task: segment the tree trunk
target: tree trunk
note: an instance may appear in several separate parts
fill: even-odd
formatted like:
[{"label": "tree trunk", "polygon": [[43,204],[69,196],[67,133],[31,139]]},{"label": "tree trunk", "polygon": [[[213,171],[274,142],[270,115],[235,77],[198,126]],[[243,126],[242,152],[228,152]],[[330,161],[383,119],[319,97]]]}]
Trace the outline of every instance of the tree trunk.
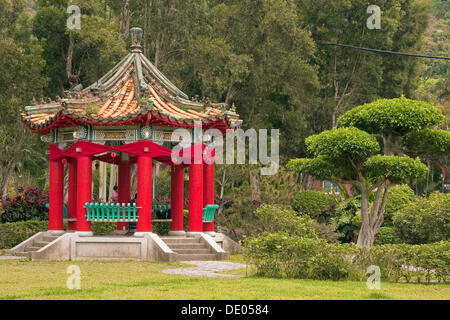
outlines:
[{"label": "tree trunk", "polygon": [[109,187],[109,193],[108,198],[110,203],[111,202],[113,201],[114,190],[114,186],[118,185],[117,184],[117,175],[118,169],[117,171],[117,166],[111,164],[110,176]]},{"label": "tree trunk", "polygon": [[13,174],[16,163],[14,160],[10,160],[7,165],[3,168],[2,173],[2,175],[0,179],[0,195],[3,200],[8,196],[8,188],[10,180]]},{"label": "tree trunk", "polygon": [[71,89],[75,84],[76,80],[75,82],[74,76],[72,70],[73,57],[74,49],[74,39],[72,35],[69,35],[69,45],[66,58],[66,76],[69,83]]},{"label": "tree trunk", "polygon": [[135,164],[133,164],[131,168],[131,197],[134,198],[137,192],[137,165]]},{"label": "tree trunk", "polygon": [[107,164],[104,162],[100,162],[99,169],[99,201],[102,202],[106,201],[107,197],[106,198],[106,193],[107,187],[106,189],[107,181]]}]

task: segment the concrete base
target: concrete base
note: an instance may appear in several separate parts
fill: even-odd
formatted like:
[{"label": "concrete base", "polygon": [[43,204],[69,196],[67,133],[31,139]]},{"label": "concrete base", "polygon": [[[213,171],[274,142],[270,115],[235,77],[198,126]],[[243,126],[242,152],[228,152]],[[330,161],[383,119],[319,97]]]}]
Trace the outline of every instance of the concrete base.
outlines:
[{"label": "concrete base", "polygon": [[216,233],[214,232],[205,232],[205,234],[210,235],[208,236],[215,237],[216,235]]},{"label": "concrete base", "polygon": [[168,235],[171,236],[178,236],[182,237],[186,236],[186,232],[184,231],[169,231]]},{"label": "concrete base", "polygon": [[141,238],[152,234],[151,232],[135,232],[133,236],[136,237],[137,237]]},{"label": "concrete base", "polygon": [[242,253],[242,248],[238,243],[222,233],[216,233],[216,237],[215,235],[214,240],[225,252],[228,252],[232,254],[237,254]]},{"label": "concrete base", "polygon": [[127,230],[116,230],[111,233],[113,235],[124,235],[129,231]]},{"label": "concrete base", "polygon": [[93,236],[93,232],[91,231],[81,232],[83,231],[76,231],[75,234],[80,237],[91,237]]},{"label": "concrete base", "polygon": [[[29,256],[32,260],[59,261],[69,260],[73,261],[88,260],[120,260],[157,261],[169,262],[177,259],[177,254],[170,249],[156,234],[150,233],[145,233],[140,237],[112,236],[96,237],[82,236],[77,233],[66,233],[60,236],[38,250],[29,252]],[[49,231],[44,233],[39,233],[9,251],[8,254],[23,254],[27,252],[25,248],[35,247],[37,242],[41,242],[47,237],[51,236]]]},{"label": "concrete base", "polygon": [[59,236],[64,234],[66,232],[63,230],[49,230],[49,233],[53,236]]},{"label": "concrete base", "polygon": [[188,237],[199,237],[204,233],[202,232],[187,232],[186,235]]}]

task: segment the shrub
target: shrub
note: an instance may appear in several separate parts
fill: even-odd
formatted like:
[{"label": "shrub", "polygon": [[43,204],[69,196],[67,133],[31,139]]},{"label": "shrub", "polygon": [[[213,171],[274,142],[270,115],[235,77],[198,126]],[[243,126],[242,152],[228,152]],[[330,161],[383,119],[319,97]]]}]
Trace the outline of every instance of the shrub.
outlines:
[{"label": "shrub", "polygon": [[108,235],[117,229],[117,223],[111,222],[92,222],[91,225],[91,229],[95,236],[96,235]]},{"label": "shrub", "polygon": [[260,276],[273,277],[301,278],[320,279],[328,279],[337,280],[349,278],[353,270],[350,259],[346,258],[342,251],[348,248],[347,246],[328,244],[324,239],[310,239],[288,234],[284,232],[274,233],[275,234],[264,233],[258,237],[249,238],[244,241],[245,253],[248,262],[256,268],[256,274]]},{"label": "shrub", "polygon": [[333,243],[338,242],[339,239],[343,237],[343,234],[339,233],[335,231],[335,227],[333,225],[329,225],[324,223],[315,222],[314,224],[314,228],[315,232],[319,238],[324,239],[329,243]]},{"label": "shrub", "polygon": [[4,211],[1,217],[1,223],[10,222],[14,222],[32,220],[48,220],[48,211],[45,206],[48,201],[48,195],[44,193],[37,187],[25,187],[19,189],[17,197],[8,197],[1,203]]},{"label": "shrub", "polygon": [[326,280],[358,280],[363,281],[367,279],[366,271],[369,265],[380,266],[382,279],[389,281],[421,282],[425,280],[429,282],[434,278],[443,281],[448,281],[450,274],[450,241],[445,241],[424,245],[409,245],[405,244],[397,245],[376,245],[370,248],[357,246],[353,244],[330,244],[322,239],[309,239],[300,237],[282,232],[272,234],[264,233],[257,237],[247,238],[243,243],[245,249],[244,253],[247,261],[255,270],[257,276],[269,277],[304,278]]},{"label": "shrub", "polygon": [[[161,222],[157,223],[153,223],[152,226],[152,232],[153,232],[161,236],[167,236],[170,230],[170,228],[171,222]],[[188,210],[184,210],[184,214],[183,223],[184,231],[186,232],[188,231],[188,227],[189,215]]]},{"label": "shrub", "polygon": [[450,194],[434,193],[427,198],[423,198],[410,204],[399,211],[393,217],[393,225],[395,230],[396,236],[400,242],[412,244],[420,244],[437,242],[443,240],[448,240],[450,237]]},{"label": "shrub", "polygon": [[360,214],[361,200],[359,196],[355,196],[342,201],[337,205],[336,210],[336,216],[331,218],[330,221],[334,227],[336,232],[342,234],[339,240],[346,243],[355,242],[361,225],[361,216]]},{"label": "shrub", "polygon": [[332,196],[321,192],[308,190],[304,190],[297,193],[294,198],[292,202],[292,206],[294,210],[302,214],[306,214],[316,219],[330,211],[333,210],[336,204],[336,199]]},{"label": "shrub", "polygon": [[30,221],[25,221],[10,223],[4,223],[0,224],[0,248],[11,248],[24,241],[33,235],[38,232],[43,232],[48,230],[48,221],[28,220]]},{"label": "shrub", "polygon": [[296,212],[291,209],[287,206],[271,205],[264,204],[255,211],[255,215],[257,219],[255,223],[258,229],[258,233],[263,232],[268,232],[272,233],[281,232],[286,232],[287,234],[309,238],[317,238],[314,227],[314,220],[307,216],[298,216]]},{"label": "shrub", "polygon": [[386,244],[393,244],[394,242],[395,235],[395,231],[392,227],[388,227],[384,226],[382,227],[381,227],[375,237],[375,244],[381,244],[379,245]]},{"label": "shrub", "polygon": [[411,202],[418,200],[413,190],[407,185],[399,185],[390,189],[388,195],[386,203],[385,212],[385,221],[391,221],[393,214],[406,206]]}]

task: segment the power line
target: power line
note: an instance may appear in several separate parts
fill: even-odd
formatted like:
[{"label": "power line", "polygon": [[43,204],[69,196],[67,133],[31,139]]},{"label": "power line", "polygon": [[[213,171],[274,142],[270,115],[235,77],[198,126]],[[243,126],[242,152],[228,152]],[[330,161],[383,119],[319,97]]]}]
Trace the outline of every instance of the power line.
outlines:
[{"label": "power line", "polygon": [[325,45],[335,46],[360,50],[379,53],[389,54],[394,55],[405,56],[422,58],[435,59],[446,60],[450,60],[450,57],[437,56],[433,56],[418,54],[414,54],[384,50],[361,47],[349,45],[335,43],[329,42],[316,41],[318,44]]}]

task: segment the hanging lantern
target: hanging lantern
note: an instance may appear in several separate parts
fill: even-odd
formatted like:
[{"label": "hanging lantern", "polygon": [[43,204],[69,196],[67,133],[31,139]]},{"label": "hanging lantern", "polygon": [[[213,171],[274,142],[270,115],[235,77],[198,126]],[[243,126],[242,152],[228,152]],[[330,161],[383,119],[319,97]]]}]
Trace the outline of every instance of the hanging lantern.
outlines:
[{"label": "hanging lantern", "polygon": [[65,158],[64,157],[61,161],[63,165],[67,163],[67,159]]},{"label": "hanging lantern", "polygon": [[98,170],[100,165],[99,162],[96,162],[95,165],[95,169]]},{"label": "hanging lantern", "polygon": [[116,158],[117,156],[118,155],[114,152],[113,152],[110,154],[112,158]]}]

